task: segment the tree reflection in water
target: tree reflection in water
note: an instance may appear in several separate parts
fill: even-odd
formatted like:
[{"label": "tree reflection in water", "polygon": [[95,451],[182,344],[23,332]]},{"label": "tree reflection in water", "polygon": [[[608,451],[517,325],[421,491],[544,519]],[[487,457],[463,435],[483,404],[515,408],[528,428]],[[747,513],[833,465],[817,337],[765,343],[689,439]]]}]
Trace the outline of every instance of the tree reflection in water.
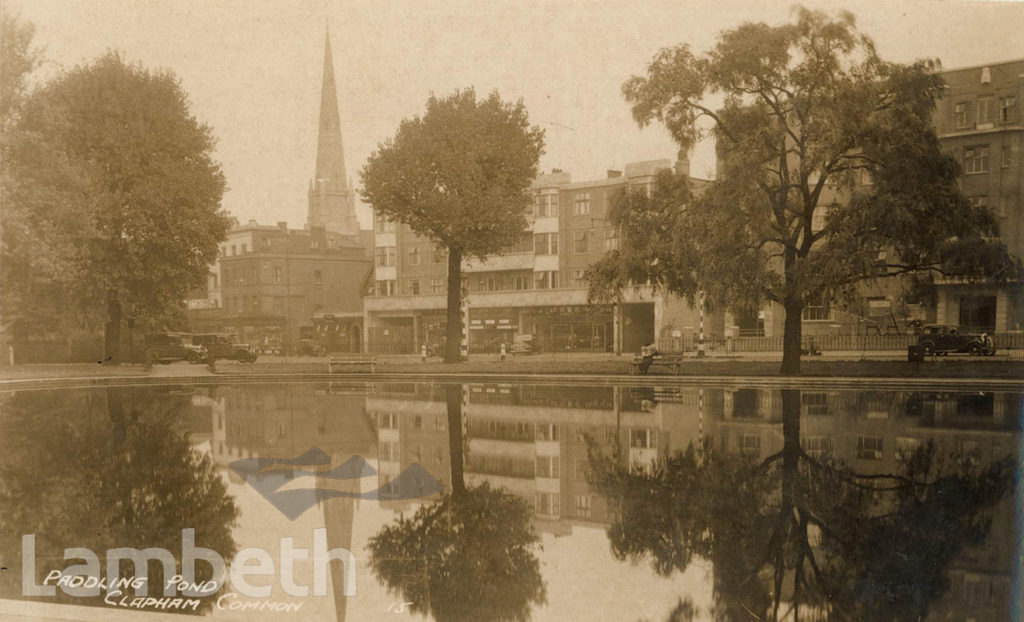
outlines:
[{"label": "tree reflection in water", "polygon": [[[759,462],[740,454],[715,451],[708,445],[674,454],[648,469],[633,468],[614,455],[606,455],[590,444],[590,481],[617,512],[608,533],[614,555],[621,560],[648,561],[661,576],[684,570],[698,556],[713,562],[714,602],[712,614],[715,620],[918,620],[927,615],[930,604],[949,588],[944,569],[966,547],[984,542],[995,506],[1013,490],[1015,473],[1012,456],[979,469],[962,456],[942,457],[928,444],[901,462],[900,471],[892,474],[860,474],[836,459],[810,457],[800,446],[800,391],[782,390],[784,448]],[[669,619],[678,620],[692,618],[692,608],[682,600]]]},{"label": "tree reflection in water", "polygon": [[370,568],[389,590],[409,602],[414,612],[430,614],[438,621],[528,620],[533,605],[546,603],[546,591],[534,550],[539,540],[531,524],[532,511],[526,503],[514,495],[492,488],[486,483],[476,487],[467,487],[464,480],[464,444],[461,385],[447,385],[445,389],[447,406],[452,486],[437,502],[423,506],[409,519],[401,518],[381,530],[369,543]]},{"label": "tree reflection in water", "polygon": [[[209,457],[192,448],[184,425],[191,403],[189,396],[151,389],[111,387],[104,391],[20,392],[7,397],[0,420],[0,551],[5,552],[4,564],[10,569],[0,584],[0,595],[18,598],[21,593],[21,534],[35,534],[37,583],[51,570],[82,563],[82,559],[63,560],[63,549],[81,547],[92,550],[99,557],[102,576],[106,573],[105,551],[118,547],[163,548],[173,553],[178,575],[181,571],[182,529],[195,528],[195,546],[213,549],[229,563],[236,549],[231,532],[238,513]],[[164,577],[160,564],[150,563],[148,595],[161,597]],[[104,591],[95,597],[71,597],[59,589],[51,600],[76,604],[103,605]],[[196,564],[197,582],[212,578],[212,567],[203,561]],[[129,562],[121,562],[121,577],[140,575]],[[210,608],[214,598],[202,597],[200,611]],[[133,597],[130,587],[123,595]]]}]

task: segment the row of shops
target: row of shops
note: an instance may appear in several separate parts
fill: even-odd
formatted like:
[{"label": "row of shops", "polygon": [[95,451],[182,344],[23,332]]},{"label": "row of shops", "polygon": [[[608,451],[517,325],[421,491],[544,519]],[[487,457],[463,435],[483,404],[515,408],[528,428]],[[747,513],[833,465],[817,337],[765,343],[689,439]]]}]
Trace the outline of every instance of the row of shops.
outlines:
[{"label": "row of shops", "polygon": [[[553,352],[601,352],[636,351],[654,338],[654,304],[649,303],[620,305],[565,305],[530,307],[468,308],[466,339],[469,353],[497,353],[503,344],[508,351]],[[368,332],[368,343],[371,351],[415,352],[424,344],[432,352],[441,352],[445,340],[447,321],[443,310],[376,317]]]}]

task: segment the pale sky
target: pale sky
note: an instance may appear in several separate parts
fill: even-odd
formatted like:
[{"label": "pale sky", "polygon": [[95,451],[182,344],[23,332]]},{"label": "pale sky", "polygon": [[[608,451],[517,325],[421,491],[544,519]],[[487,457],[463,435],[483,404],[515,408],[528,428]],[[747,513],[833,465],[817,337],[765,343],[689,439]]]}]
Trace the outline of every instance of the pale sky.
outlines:
[{"label": "pale sky", "polygon": [[[538,1],[434,0],[0,0],[0,10],[13,10],[37,26],[36,41],[48,61],[39,73],[41,78],[89,61],[111,48],[148,67],[171,69],[180,79],[198,119],[210,125],[218,141],[216,155],[230,184],[222,205],[241,220],[304,226],[307,207],[306,190],[314,168],[325,27],[330,25],[348,175],[358,187],[358,171],[378,144],[394,134],[401,119],[421,113],[431,92],[441,95],[473,85],[480,96],[495,88],[507,100],[522,98],[532,121],[546,130],[546,146],[540,169],[563,168],[577,181],[604,177],[606,169],[621,169],[626,162],[675,157],[676,149],[661,126],[638,129],[619,90],[626,79],[642,72],[658,49],[686,42],[699,52],[712,46],[718,33],[746,21],[788,22],[792,2],[741,0]],[[806,1],[804,5],[833,12],[845,7],[856,15],[860,29],[873,37],[883,58],[899,61],[938,57],[946,69],[1024,57],[1024,2],[868,0],[857,2]],[[708,176],[713,169],[713,147],[704,144],[692,155],[694,176]],[[361,206],[360,218],[367,227],[370,211]]]}]

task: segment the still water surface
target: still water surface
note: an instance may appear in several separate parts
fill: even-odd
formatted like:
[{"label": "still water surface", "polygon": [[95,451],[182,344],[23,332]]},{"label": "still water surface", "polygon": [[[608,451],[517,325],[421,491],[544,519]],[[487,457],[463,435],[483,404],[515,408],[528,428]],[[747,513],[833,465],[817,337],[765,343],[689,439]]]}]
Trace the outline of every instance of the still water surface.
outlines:
[{"label": "still water surface", "polygon": [[1020,463],[1022,401],[1020,393],[924,391],[806,391],[726,387],[674,388],[500,384],[283,383],[258,385],[129,387],[0,393],[0,619],[148,620],[184,613],[228,620],[556,620],[1019,620],[1021,531],[1015,487]]}]

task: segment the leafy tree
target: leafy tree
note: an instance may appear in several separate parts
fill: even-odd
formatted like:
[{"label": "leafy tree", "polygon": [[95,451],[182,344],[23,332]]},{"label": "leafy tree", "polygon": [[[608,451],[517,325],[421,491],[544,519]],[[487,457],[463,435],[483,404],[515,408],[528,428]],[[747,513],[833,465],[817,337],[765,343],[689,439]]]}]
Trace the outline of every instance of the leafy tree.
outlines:
[{"label": "leafy tree", "polygon": [[445,362],[460,361],[461,264],[464,258],[475,257],[482,261],[514,242],[525,231],[529,198],[525,192],[536,175],[538,159],[543,152],[543,131],[529,124],[527,113],[521,101],[514,104],[503,102],[496,91],[479,102],[471,87],[444,98],[430,96],[425,115],[402,121],[395,136],[378,147],[362,170],[362,197],[371,203],[378,216],[407,224],[415,232],[448,251],[447,321]]},{"label": "leafy tree", "polygon": [[23,105],[14,142],[9,145],[11,183],[4,200],[4,300],[5,314],[25,333],[57,318],[72,318],[73,323],[89,327],[105,322],[106,357],[118,361],[122,318],[143,322],[163,319],[180,309],[188,290],[203,283],[229,222],[219,204],[226,184],[218,164],[211,159],[214,142],[210,129],[191,116],[187,97],[170,71],[151,71],[124,61],[117,53],[109,53],[89,65],[77,67],[29,95]]},{"label": "leafy tree", "polygon": [[931,605],[949,589],[945,569],[967,547],[985,542],[996,506],[1012,494],[1015,484],[1014,456],[1000,457],[984,468],[964,459],[942,461],[930,444],[908,457],[895,473],[860,474],[838,459],[812,457],[800,447],[800,391],[782,390],[782,450],[761,460],[707,446],[676,453],[646,470],[636,470],[616,456],[604,455],[593,443],[590,448],[591,482],[609,501],[616,517],[607,530],[613,553],[619,560],[646,561],[664,577],[687,568],[697,556],[710,560],[714,568],[715,620],[917,620],[926,618]]},{"label": "leafy tree", "polygon": [[468,488],[464,481],[464,441],[460,385],[446,385],[452,489],[434,503],[420,507],[410,519],[401,518],[372,537],[368,545],[371,569],[390,591],[400,594],[402,599],[411,603],[412,611],[431,615],[440,622],[471,621],[524,621],[529,619],[532,605],[546,602],[546,590],[534,551],[538,538],[531,524],[532,510],[523,500],[505,491],[492,489],[487,483]]},{"label": "leafy tree", "polygon": [[974,278],[1011,276],[1004,246],[986,241],[997,229],[989,210],[969,205],[958,189],[959,166],[942,152],[931,124],[935,101],[944,85],[932,62],[922,61],[907,65],[882,61],[870,39],[856,30],[853,15],[843,12],[834,20],[820,12],[797,8],[795,22],[777,26],[751,22],[722,33],[712,51],[698,57],[685,45],[660,51],[648,66],[646,76],[634,76],[622,87],[637,123],[663,122],[681,148],[688,149],[706,134],[700,129],[708,122],[718,150],[719,178],[697,193],[662,179],[658,186],[662,192],[648,201],[628,194],[612,216],[627,236],[648,236],[634,244],[647,252],[637,257],[623,250],[612,254],[592,270],[593,296],[600,297],[632,283],[648,282],[692,299],[702,291],[708,304],[742,310],[770,301],[785,309],[783,374],[800,373],[801,314],[808,301],[851,299],[858,283],[905,274],[944,274]]},{"label": "leafy tree", "polygon": [[17,16],[6,10],[0,17],[0,60],[4,69],[0,74],[0,133],[10,131],[28,89],[28,78],[41,62],[39,51],[31,46],[35,28],[33,24],[19,20]]},{"label": "leafy tree", "polygon": [[[0,595],[11,598],[21,598],[20,535],[36,534],[37,582],[49,572],[72,565],[63,559],[63,549],[77,547],[89,548],[100,557],[101,572],[106,574],[105,550],[122,547],[144,548],[159,547],[173,552],[181,549],[181,529],[195,529],[196,546],[213,549],[229,562],[237,547],[231,534],[238,511],[211,459],[191,446],[184,424],[191,398],[159,389],[112,387],[102,390],[23,392],[5,396],[0,423],[0,492],[0,556],[10,571],[0,576]],[[148,595],[161,597],[164,577],[161,564],[150,564]],[[72,597],[58,589],[54,598],[60,602],[103,606],[104,591],[97,597]],[[197,582],[213,578],[212,566],[202,563],[196,565]],[[202,598],[200,610],[209,610],[215,598]],[[122,576],[132,576],[131,566],[122,568]],[[179,574],[181,561],[175,555]]]}]

